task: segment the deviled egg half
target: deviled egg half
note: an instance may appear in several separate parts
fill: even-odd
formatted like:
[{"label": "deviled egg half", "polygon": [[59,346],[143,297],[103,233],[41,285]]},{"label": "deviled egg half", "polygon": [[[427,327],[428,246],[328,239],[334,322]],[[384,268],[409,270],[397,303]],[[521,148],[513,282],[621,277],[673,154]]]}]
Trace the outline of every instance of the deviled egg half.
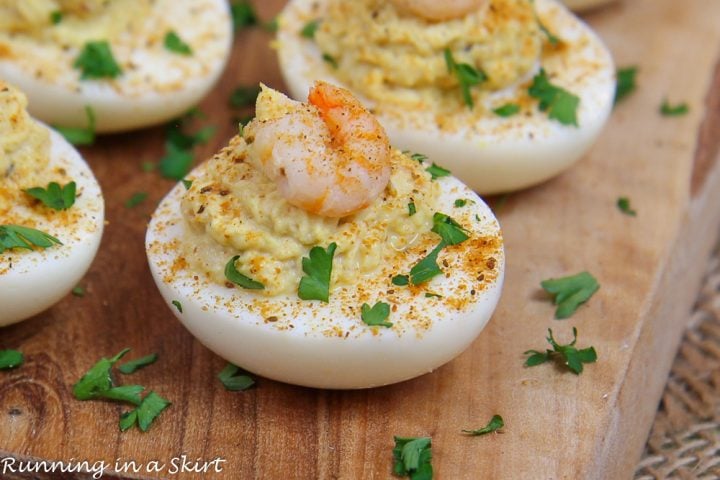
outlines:
[{"label": "deviled egg half", "polygon": [[104,204],[100,188],[88,166],[74,148],[59,134],[31,118],[26,111],[27,98],[13,87],[0,80],[0,326],[7,325],[30,317],[48,308],[73,289],[89,267],[97,251],[103,230]]},{"label": "deviled egg half", "polygon": [[281,69],[292,96],[301,99],[315,78],[337,83],[351,89],[377,116],[395,146],[424,154],[446,168],[480,194],[491,194],[527,187],[553,177],[581,158],[597,138],[611,110],[614,92],[614,67],[610,54],[600,38],[556,0],[472,0],[457,2],[438,2],[415,0],[291,0],[280,15],[277,48]]},{"label": "deviled egg half", "polygon": [[232,40],[232,27],[228,4],[225,0],[0,0],[0,77],[16,85],[29,96],[31,114],[46,123],[70,127],[86,127],[91,123],[98,132],[122,131],[157,124],[182,114],[200,101],[213,86],[227,64]]},{"label": "deviled egg half", "polygon": [[310,91],[307,103],[298,102],[264,86],[257,100],[256,117],[228,146],[196,169],[161,202],[150,223],[145,242],[151,270],[160,292],[174,313],[202,343],[231,362],[254,373],[288,383],[313,387],[351,389],[379,386],[409,379],[431,371],[454,358],[469,346],[488,321],[500,296],[504,271],[503,243],[498,222],[484,202],[468,187],[421,157],[392,148],[381,125],[347,90],[319,81]]}]

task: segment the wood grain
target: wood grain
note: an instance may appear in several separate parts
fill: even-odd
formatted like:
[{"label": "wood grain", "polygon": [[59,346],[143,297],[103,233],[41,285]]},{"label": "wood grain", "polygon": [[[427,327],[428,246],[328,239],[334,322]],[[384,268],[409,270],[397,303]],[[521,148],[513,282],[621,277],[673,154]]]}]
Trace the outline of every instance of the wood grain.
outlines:
[{"label": "wood grain", "polygon": [[[720,169],[718,165],[720,81],[720,3],[713,0],[628,0],[587,17],[611,46],[619,65],[637,64],[640,69],[638,91],[618,106],[595,149],[569,172],[541,186],[493,202],[505,232],[508,266],[505,292],[494,319],[467,352],[435,372],[402,384],[364,391],[327,391],[295,387],[259,378],[257,389],[242,393],[227,393],[215,377],[225,362],[200,345],[180,326],[157,293],[146,265],[143,242],[148,215],[172,184],[140,166],[163,155],[163,128],[106,137],[84,153],[105,190],[108,222],[99,255],[82,284],[88,288],[85,298],[68,297],[48,311],[28,321],[0,330],[0,348],[20,348],[28,360],[20,369],[0,373],[0,457],[64,460],[165,462],[184,454],[193,459],[227,459],[223,472],[201,478],[348,478],[389,478],[393,435],[431,435],[436,478],[549,479],[630,478],[646,437],[713,239],[720,221]],[[147,433],[117,431],[117,420],[122,408],[110,403],[74,401],[69,388],[99,357],[112,355],[128,345],[137,356],[156,351],[161,360],[131,377],[174,402]],[[238,34],[231,63],[216,90],[200,107],[219,130],[212,143],[198,150],[198,158],[207,157],[235,133],[234,115],[225,102],[234,86],[259,82],[283,88],[268,33],[253,28]],[[595,345],[600,360],[578,377],[547,366],[523,369],[523,350],[542,347],[548,326],[562,339],[568,339],[572,325],[579,328],[579,346]],[[588,269],[600,280],[601,290],[571,320],[553,321],[553,307],[539,290],[539,280]],[[504,434],[480,438],[463,437],[459,430],[481,426],[496,412],[506,419]],[[691,109],[687,117],[663,118],[656,112],[665,95],[673,102],[687,101]],[[614,202],[621,195],[630,195],[637,218],[618,213]],[[271,19],[283,1],[256,2],[262,18]],[[148,201],[131,210],[123,203],[137,191],[150,192]],[[172,475],[139,473],[128,477],[197,478],[201,475]]]}]

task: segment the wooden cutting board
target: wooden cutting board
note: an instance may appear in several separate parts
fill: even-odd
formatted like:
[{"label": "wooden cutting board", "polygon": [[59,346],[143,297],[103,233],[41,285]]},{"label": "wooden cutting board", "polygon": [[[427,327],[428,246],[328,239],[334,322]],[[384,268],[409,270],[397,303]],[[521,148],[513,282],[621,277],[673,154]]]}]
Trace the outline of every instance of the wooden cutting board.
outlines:
[{"label": "wooden cutting board", "polygon": [[[480,337],[463,355],[433,373],[401,384],[365,391],[325,391],[289,386],[261,378],[251,392],[229,393],[215,378],[225,362],[200,345],[179,325],[158,294],[146,266],[143,241],[148,216],[171,184],[140,166],[162,156],[163,128],[105,137],[84,152],[104,188],[109,223],[96,261],[84,280],[85,298],[69,296],[50,310],[26,322],[0,330],[0,348],[19,348],[28,360],[20,369],[0,373],[0,457],[99,462],[133,461],[146,468],[152,460],[166,465],[161,473],[122,474],[131,477],[200,478],[199,474],[172,475],[172,461],[182,455],[208,462],[221,458],[222,471],[201,478],[364,479],[390,477],[393,435],[432,437],[436,479],[630,479],[643,446],[720,221],[720,3],[715,0],[629,0],[586,17],[610,45],[619,65],[639,65],[639,90],[618,106],[594,150],[569,172],[539,187],[493,200],[505,234],[507,261],[506,288],[496,314]],[[157,351],[160,361],[131,377],[174,402],[147,433],[118,431],[117,417],[124,408],[111,403],[75,401],[69,387],[101,356],[111,356],[126,346],[137,356]],[[238,34],[232,61],[215,92],[201,106],[220,133],[197,156],[207,157],[236,132],[226,101],[234,86],[262,81],[283,89],[268,33],[254,28]],[[547,365],[524,369],[524,350],[543,347],[548,326],[563,340],[569,339],[573,325],[579,329],[579,346],[595,345],[600,359],[578,377]],[[538,286],[542,279],[581,272],[590,270],[602,285],[598,293],[568,321],[553,320],[553,307]],[[476,438],[460,435],[460,429],[481,427],[496,412],[505,418],[504,433]],[[664,98],[690,104],[688,116],[661,117],[657,109]],[[283,1],[255,2],[264,20],[273,18]],[[623,216],[614,204],[619,196],[629,196],[638,217]],[[137,191],[149,192],[149,200],[132,210],[123,203]],[[20,478],[63,478],[33,474]]]}]

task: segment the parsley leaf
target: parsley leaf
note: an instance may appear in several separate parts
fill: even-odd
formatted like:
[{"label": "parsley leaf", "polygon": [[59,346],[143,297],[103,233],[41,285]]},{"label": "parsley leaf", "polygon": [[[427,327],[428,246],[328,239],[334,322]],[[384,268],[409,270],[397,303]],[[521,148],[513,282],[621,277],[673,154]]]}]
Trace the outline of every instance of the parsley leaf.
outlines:
[{"label": "parsley leaf", "polygon": [[530,367],[542,364],[554,359],[560,362],[577,375],[583,371],[583,364],[594,363],[597,359],[597,354],[593,346],[584,349],[578,350],[575,346],[577,338],[577,329],[573,326],[573,340],[570,344],[564,345],[560,345],[555,341],[551,329],[548,329],[548,335],[547,340],[554,349],[543,352],[535,350],[529,350],[524,353],[531,355],[526,359],[525,366]]},{"label": "parsley leaf", "polygon": [[32,249],[33,247],[48,248],[54,245],[64,245],[58,239],[44,232],[32,228],[15,225],[0,225],[0,253],[10,249],[17,248]]},{"label": "parsley leaf", "polygon": [[565,125],[579,126],[577,119],[577,109],[579,105],[580,98],[564,89],[551,83],[544,69],[541,69],[539,73],[534,76],[532,85],[528,89],[529,95],[539,100],[539,107],[541,111],[547,111],[549,118],[554,119]]},{"label": "parsley leaf", "polygon": [[182,180],[189,171],[194,158],[192,152],[177,147],[170,142],[167,146],[167,150],[165,156],[159,161],[158,168],[163,177],[176,180]]},{"label": "parsley leaf", "polygon": [[258,23],[258,17],[252,5],[246,0],[242,0],[237,2],[233,2],[230,7],[231,9],[231,14],[233,22],[234,31],[237,32],[245,27],[255,25]]},{"label": "parsley leaf", "polygon": [[455,75],[458,81],[464,101],[471,110],[474,106],[473,98],[470,92],[470,88],[487,81],[488,77],[482,70],[478,70],[470,64],[464,63],[457,63],[454,58],[450,49],[446,47],[444,54],[446,64],[448,72]]},{"label": "parsley leaf", "polygon": [[630,203],[630,199],[627,197],[621,197],[617,199],[617,206],[620,211],[625,214],[631,216],[636,216],[637,212],[631,207]]},{"label": "parsley leaf", "polygon": [[419,285],[442,273],[442,271],[437,264],[437,257],[439,253],[446,245],[442,240],[427,256],[414,265],[410,271],[410,278],[413,285]]},{"label": "parsley leaf", "polygon": [[95,125],[96,121],[94,111],[90,106],[86,106],[85,109],[88,121],[88,125],[86,128],[76,127],[64,127],[55,125],[54,128],[69,142],[74,145],[90,145],[94,143],[95,139]]},{"label": "parsley leaf", "polygon": [[179,313],[183,313],[183,308],[181,302],[177,300],[174,300],[170,303],[177,309]]},{"label": "parsley leaf", "polygon": [[192,55],[192,51],[191,47],[180,38],[176,32],[171,30],[167,32],[164,38],[164,45],[166,49],[172,52],[183,55]]},{"label": "parsley leaf", "polygon": [[689,112],[689,108],[687,104],[683,103],[673,106],[668,103],[666,98],[660,106],[660,113],[664,116],[679,116],[687,114]]},{"label": "parsley leaf", "polygon": [[4,370],[13,369],[19,367],[24,361],[24,356],[20,351],[7,349],[9,350],[0,350],[0,370]]},{"label": "parsley leaf", "polygon": [[442,177],[450,176],[451,172],[448,170],[437,165],[433,162],[431,166],[426,169],[427,172],[431,174],[432,180]]},{"label": "parsley leaf", "polygon": [[589,272],[582,272],[575,275],[561,278],[544,280],[541,283],[542,288],[554,296],[554,304],[558,306],[555,313],[556,319],[566,319],[573,315],[579,306],[587,301],[600,287],[596,279]]},{"label": "parsley leaf", "polygon": [[309,257],[302,257],[302,267],[303,271],[306,275],[301,278],[298,290],[298,296],[304,300],[317,300],[329,302],[329,291],[332,269],[332,262],[337,245],[334,241],[325,249],[318,246],[312,248],[309,253]]},{"label": "parsley leaf", "polygon": [[262,26],[265,30],[272,33],[277,32],[279,27],[278,22],[278,16],[274,17],[270,20],[264,23]]},{"label": "parsley leaf", "polygon": [[302,29],[300,33],[303,37],[310,39],[314,39],[317,30],[321,22],[321,19],[315,19],[306,23]]},{"label": "parsley leaf", "polygon": [[633,66],[618,69],[616,73],[616,90],[614,100],[614,104],[616,104],[636,89],[636,81],[637,67]]},{"label": "parsley leaf", "polygon": [[266,287],[262,283],[255,281],[248,277],[237,271],[235,263],[239,258],[239,254],[231,258],[226,265],[224,273],[227,280],[243,288],[253,290],[262,290]]},{"label": "parsley leaf", "polygon": [[372,308],[365,302],[361,307],[361,318],[364,323],[371,326],[375,326],[392,327],[393,323],[386,321],[390,313],[390,308],[389,304],[382,302],[377,302]]},{"label": "parsley leaf", "polygon": [[121,414],[119,425],[121,431],[125,431],[133,426],[137,424],[141,431],[146,432],[149,428],[151,424],[164,409],[172,404],[153,391],[147,394],[135,409]]},{"label": "parsley leaf", "polygon": [[183,184],[186,190],[189,190],[191,187],[193,182],[191,181],[193,180],[182,179],[181,181]]},{"label": "parsley leaf", "polygon": [[560,42],[561,41],[558,37],[548,30],[546,26],[538,20],[538,25],[540,29],[546,37],[551,46],[557,46]]},{"label": "parsley leaf", "polygon": [[62,187],[58,183],[54,182],[49,183],[46,189],[39,187],[35,187],[24,190],[25,193],[39,200],[46,206],[55,210],[65,210],[69,208],[75,203],[76,195],[76,183],[73,181]]},{"label": "parsley leaf", "polygon": [[409,284],[409,276],[407,275],[397,275],[393,277],[392,277],[391,281],[393,285],[400,286],[405,286]]},{"label": "parsley leaf", "polygon": [[456,208],[460,208],[465,206],[466,205],[467,205],[468,200],[466,199],[456,199],[454,202],[454,207]]},{"label": "parsley leaf", "polygon": [[432,455],[431,450],[431,439],[428,437],[394,437],[395,445],[393,452],[394,465],[393,468],[393,474],[400,476],[407,476],[414,480],[428,480],[432,479],[433,473],[431,462]]},{"label": "parsley leaf", "polygon": [[408,215],[411,216],[415,215],[417,213],[416,206],[414,202],[409,202],[407,206],[408,206]]},{"label": "parsley leaf", "polygon": [[118,369],[121,373],[126,374],[131,374],[141,368],[145,367],[154,363],[157,361],[158,356],[156,353],[152,353],[152,354],[127,362],[120,366]]},{"label": "parsley leaf", "polygon": [[125,208],[133,208],[137,206],[146,200],[148,196],[147,192],[135,192],[125,203]]},{"label": "parsley leaf", "polygon": [[428,158],[427,156],[421,153],[411,153],[408,151],[406,151],[402,153],[406,153],[404,154],[409,155],[411,159],[420,163],[424,163]]},{"label": "parsley leaf", "polygon": [[331,66],[336,70],[339,66],[337,61],[334,57],[329,54],[325,53],[322,54],[322,59]]},{"label": "parsley leaf", "polygon": [[80,285],[78,285],[73,288],[71,292],[73,296],[79,297],[81,298],[85,296],[86,292],[85,288]]},{"label": "parsley leaf", "polygon": [[57,25],[57,24],[61,23],[63,16],[62,12],[58,10],[50,12],[50,20],[53,25]]},{"label": "parsley leaf", "polygon": [[519,113],[520,109],[520,105],[513,103],[508,103],[492,110],[497,115],[503,117],[509,117]]},{"label": "parsley leaf", "polygon": [[254,85],[250,86],[239,86],[232,92],[229,98],[229,104],[231,107],[238,108],[254,105],[256,102],[257,97],[261,90],[260,85]]},{"label": "parsley leaf", "polygon": [[475,436],[484,435],[490,433],[495,432],[504,427],[504,422],[503,418],[499,415],[494,415],[489,422],[485,427],[479,429],[471,430],[462,430],[462,432],[470,435]]},{"label": "parsley leaf", "polygon": [[104,40],[99,41],[90,41],[85,44],[80,54],[73,64],[74,68],[81,70],[81,80],[92,79],[115,78],[122,74],[122,70],[115,60],[112,53],[109,43]]},{"label": "parsley leaf", "polygon": [[103,358],[96,363],[73,387],[73,393],[76,399],[81,400],[88,400],[100,397],[101,394],[113,388],[111,373],[112,366],[131,350],[129,348],[125,348],[115,356],[109,359]]},{"label": "parsley leaf", "polygon": [[112,387],[106,390],[98,392],[96,398],[101,398],[123,402],[129,403],[135,405],[141,404],[141,394],[145,387],[138,385],[129,385],[127,386],[122,386]]},{"label": "parsley leaf", "polygon": [[433,215],[433,226],[431,231],[437,233],[442,239],[444,244],[449,245],[456,245],[461,243],[469,238],[466,230],[450,217],[444,214],[438,212]]},{"label": "parsley leaf", "polygon": [[254,385],[255,381],[249,375],[239,374],[242,369],[229,362],[217,376],[226,389],[230,391],[243,391],[248,389]]}]

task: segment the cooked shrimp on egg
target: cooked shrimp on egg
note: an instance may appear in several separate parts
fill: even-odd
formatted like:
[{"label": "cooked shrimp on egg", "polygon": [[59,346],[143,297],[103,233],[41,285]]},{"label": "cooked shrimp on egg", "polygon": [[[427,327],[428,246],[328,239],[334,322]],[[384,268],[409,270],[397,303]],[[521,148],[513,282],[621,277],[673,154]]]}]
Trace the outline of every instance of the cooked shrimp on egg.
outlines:
[{"label": "cooked shrimp on egg", "polygon": [[[197,104],[216,83],[228,60],[232,39],[232,23],[226,0],[0,0],[0,78],[19,86],[30,98],[30,113],[46,123],[66,127],[93,127],[99,132],[123,131],[157,124],[178,116]],[[94,118],[87,113],[90,108]]]},{"label": "cooked shrimp on egg", "polygon": [[500,296],[504,272],[503,242],[497,220],[479,196],[452,176],[431,176],[431,164],[418,157],[391,147],[383,130],[347,90],[319,81],[310,90],[307,103],[294,101],[264,86],[256,104],[257,117],[221,151],[190,173],[191,186],[177,185],[160,204],[147,228],[146,247],[150,268],[160,292],[179,320],[207,347],[244,369],[279,381],[320,388],[365,388],[403,381],[434,370],[458,355],[472,343],[490,318]]},{"label": "cooked shrimp on egg", "polygon": [[26,319],[50,307],[73,289],[88,269],[97,251],[103,230],[104,204],[100,188],[88,166],[73,147],[59,134],[31,118],[26,110],[27,99],[20,91],[0,80],[0,327]]},{"label": "cooked shrimp on egg", "polygon": [[599,37],[557,0],[502,0],[435,2],[420,0],[290,0],[280,16],[276,46],[282,72],[293,98],[300,99],[317,78],[349,88],[377,116],[394,146],[423,154],[449,170],[479,193],[491,194],[523,188],[545,181],[566,169],[583,156],[597,139],[612,109],[615,83],[615,71],[611,55]]}]

